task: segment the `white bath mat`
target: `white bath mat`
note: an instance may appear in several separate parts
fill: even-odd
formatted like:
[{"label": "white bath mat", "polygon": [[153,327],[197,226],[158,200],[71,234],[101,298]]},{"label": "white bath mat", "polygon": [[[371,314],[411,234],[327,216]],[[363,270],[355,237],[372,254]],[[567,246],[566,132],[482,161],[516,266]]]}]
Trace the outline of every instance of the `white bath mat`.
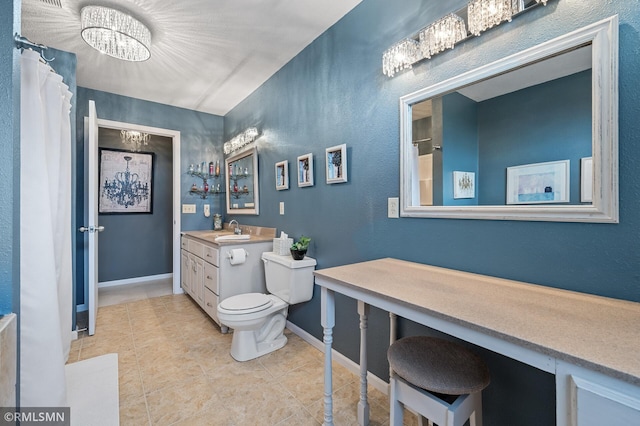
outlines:
[{"label": "white bath mat", "polygon": [[71,426],[119,426],[118,360],[118,354],[112,353],[65,365],[67,385],[67,397],[70,408]]}]

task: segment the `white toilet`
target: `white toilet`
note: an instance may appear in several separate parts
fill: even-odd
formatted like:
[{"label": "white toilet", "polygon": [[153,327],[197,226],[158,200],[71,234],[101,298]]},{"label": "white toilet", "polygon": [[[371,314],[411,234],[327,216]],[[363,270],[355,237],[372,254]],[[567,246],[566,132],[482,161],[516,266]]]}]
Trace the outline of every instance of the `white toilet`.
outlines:
[{"label": "white toilet", "polygon": [[231,354],[236,361],[247,361],[274,351],[283,347],[287,341],[284,331],[289,304],[294,304],[307,301],[312,298],[314,282],[313,273],[317,260],[307,257],[302,260],[293,260],[290,255],[283,256],[270,252],[263,252],[262,259],[264,264],[266,288],[272,294],[252,293],[236,295],[223,300],[217,307],[218,317],[221,323],[234,330],[232,341]]}]

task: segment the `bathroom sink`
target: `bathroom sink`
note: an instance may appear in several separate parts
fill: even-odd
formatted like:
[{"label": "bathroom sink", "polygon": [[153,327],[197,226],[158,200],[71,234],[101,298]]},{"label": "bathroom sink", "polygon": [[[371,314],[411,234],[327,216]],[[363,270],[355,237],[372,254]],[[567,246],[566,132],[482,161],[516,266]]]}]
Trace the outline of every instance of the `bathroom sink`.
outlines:
[{"label": "bathroom sink", "polygon": [[215,241],[220,242],[228,241],[241,240],[248,240],[252,237],[249,235],[242,235],[230,234],[228,235],[222,235],[215,238]]}]

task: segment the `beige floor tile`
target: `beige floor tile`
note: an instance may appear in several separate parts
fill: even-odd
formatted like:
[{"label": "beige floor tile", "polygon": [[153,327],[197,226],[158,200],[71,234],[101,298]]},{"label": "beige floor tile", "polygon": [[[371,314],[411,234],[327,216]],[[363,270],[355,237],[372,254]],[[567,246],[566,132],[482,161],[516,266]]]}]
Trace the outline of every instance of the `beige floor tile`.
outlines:
[{"label": "beige floor tile", "polygon": [[292,416],[303,409],[302,405],[288,392],[276,383],[273,382],[258,386],[254,386],[250,383],[230,388],[224,396],[221,396],[221,401],[235,412],[234,424],[241,425],[274,425]]},{"label": "beige floor tile", "polygon": [[[118,353],[119,367],[120,417],[122,425],[214,425],[218,426],[273,425],[317,426],[323,422],[323,354],[287,329],[288,344],[280,350],[248,362],[237,362],[229,355],[233,334],[222,334],[219,326],[187,295],[168,295],[155,298],[99,308],[96,336],[87,336],[85,332],[72,346],[70,359],[84,359],[108,353]],[[333,384],[335,390],[334,415],[336,425],[355,425],[359,390],[358,377],[334,362]],[[371,388],[369,392],[372,425],[388,426],[388,401],[385,395]],[[405,424],[411,426],[418,424],[414,415],[406,413]]]},{"label": "beige floor tile", "polygon": [[216,393],[216,388],[213,382],[204,377],[200,376],[182,382],[181,384],[167,387],[158,391],[147,394],[146,397],[152,424],[155,425],[168,425],[185,420],[197,413],[215,408],[220,406],[220,400]]},{"label": "beige floor tile", "polygon": [[133,397],[124,399],[120,397],[120,426],[139,426],[150,425],[149,416],[146,401],[142,395],[138,397]]}]

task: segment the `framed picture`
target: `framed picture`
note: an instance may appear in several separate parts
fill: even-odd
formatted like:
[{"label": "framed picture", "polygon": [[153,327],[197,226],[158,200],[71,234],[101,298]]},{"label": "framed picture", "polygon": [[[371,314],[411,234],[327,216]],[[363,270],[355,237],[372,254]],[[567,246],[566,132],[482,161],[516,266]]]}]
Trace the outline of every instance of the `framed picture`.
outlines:
[{"label": "framed picture", "polygon": [[154,153],[147,153],[101,148],[99,152],[99,214],[108,214],[152,213],[153,173]]},{"label": "framed picture", "polygon": [[454,199],[475,198],[475,172],[453,171],[454,187]]},{"label": "framed picture", "polygon": [[285,190],[289,188],[288,161],[284,160],[275,164],[276,190]]},{"label": "framed picture", "polygon": [[529,204],[552,203],[564,203],[569,202],[569,170],[570,160],[555,161],[517,166],[507,168],[507,204]]},{"label": "framed picture", "polygon": [[581,159],[581,202],[587,203],[591,203],[593,200],[593,166],[592,157],[585,157]]},{"label": "framed picture", "polygon": [[348,181],[347,168],[347,153],[346,144],[344,144],[331,147],[326,149],[326,184],[343,183]]},{"label": "framed picture", "polygon": [[297,165],[298,187],[304,187],[313,186],[314,184],[313,154],[309,153],[302,156],[297,157]]}]

